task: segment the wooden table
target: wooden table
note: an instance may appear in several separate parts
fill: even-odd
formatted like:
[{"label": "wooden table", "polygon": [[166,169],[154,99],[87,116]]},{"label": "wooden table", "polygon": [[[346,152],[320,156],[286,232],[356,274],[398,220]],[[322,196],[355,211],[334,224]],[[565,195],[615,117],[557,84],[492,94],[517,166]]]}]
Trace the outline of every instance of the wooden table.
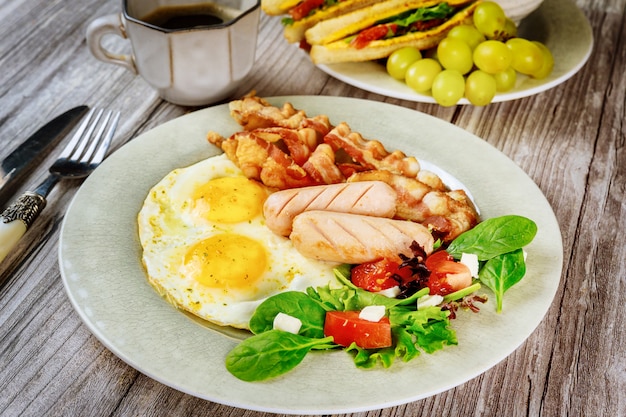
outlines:
[{"label": "wooden table", "polygon": [[[358,97],[392,103],[428,113],[474,133],[506,154],[536,182],[551,204],[561,227],[564,247],[564,263],[561,284],[547,316],[528,340],[504,361],[482,375],[454,389],[417,402],[386,409],[350,414],[354,416],[428,416],[435,415],[472,416],[613,416],[626,415],[626,333],[624,307],[626,296],[626,127],[626,0],[577,0],[593,27],[595,46],[589,62],[572,79],[540,95],[483,107],[459,106],[450,108],[389,98],[357,89],[330,77],[312,65],[303,54],[283,40],[279,19],[262,16],[255,69],[235,96],[255,89],[260,96],[304,94]],[[70,304],[62,283],[57,260],[59,229],[69,203],[79,184],[70,181],[57,185],[44,212],[17,249],[0,266],[0,414],[8,416],[196,415],[209,416],[220,415],[258,417],[272,414],[233,408],[189,396],[152,380],[121,361],[92,336]],[[0,160],[52,116],[75,105],[105,106],[121,110],[124,115],[113,145],[116,149],[143,132],[192,110],[160,100],[143,80],[118,67],[103,64],[90,56],[85,44],[85,28],[91,19],[120,10],[118,0],[68,2],[33,0],[0,1]],[[15,190],[16,194],[44,177],[53,153]]]}]

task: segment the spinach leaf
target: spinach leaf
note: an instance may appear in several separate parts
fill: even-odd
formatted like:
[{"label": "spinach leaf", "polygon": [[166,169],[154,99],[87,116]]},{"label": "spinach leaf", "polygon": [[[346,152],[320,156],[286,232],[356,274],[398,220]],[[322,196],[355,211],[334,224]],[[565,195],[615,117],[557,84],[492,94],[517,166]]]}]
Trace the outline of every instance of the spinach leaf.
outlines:
[{"label": "spinach leaf", "polygon": [[276,315],[280,312],[299,319],[303,323],[299,334],[306,337],[317,338],[324,338],[323,329],[326,311],[320,304],[303,292],[295,291],[289,291],[271,296],[260,304],[251,318],[249,323],[250,329],[254,334],[259,334],[273,329],[273,322]]},{"label": "spinach leaf", "polygon": [[537,233],[537,225],[531,220],[522,216],[516,215],[507,215],[485,220],[472,229],[458,236],[455,240],[451,242],[447,249],[448,253],[456,259],[460,259],[462,253],[469,253],[477,255],[480,261],[485,261],[505,253],[510,252],[523,247],[530,243]]},{"label": "spinach leaf", "polygon": [[314,349],[326,349],[336,347],[332,342],[333,338],[329,337],[320,339],[306,337],[278,330],[272,330],[247,338],[226,355],[226,369],[236,377],[245,381],[259,381],[278,376],[290,371],[302,361],[308,352]]},{"label": "spinach leaf", "polygon": [[526,268],[522,248],[512,252],[506,253],[493,258],[487,261],[479,273],[479,280],[493,291],[496,297],[496,312],[502,312],[502,301],[504,293],[515,284],[521,280],[525,274]]}]

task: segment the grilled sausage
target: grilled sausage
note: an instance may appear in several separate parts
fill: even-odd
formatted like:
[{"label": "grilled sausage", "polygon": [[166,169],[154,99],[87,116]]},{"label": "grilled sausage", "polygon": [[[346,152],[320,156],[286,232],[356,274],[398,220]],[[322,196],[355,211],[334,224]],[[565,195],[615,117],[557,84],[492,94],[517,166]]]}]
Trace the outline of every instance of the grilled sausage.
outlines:
[{"label": "grilled sausage", "polygon": [[410,246],[414,240],[429,254],[433,251],[434,238],[427,228],[418,223],[409,221],[352,214],[320,211],[307,211],[295,217],[293,223],[293,229],[290,237],[296,249],[302,254],[307,257],[320,260],[344,263],[357,264],[374,261],[384,258],[401,261],[399,253],[409,257],[413,256]]},{"label": "grilled sausage", "polygon": [[306,187],[279,191],[269,196],[264,205],[264,213],[267,227],[278,235],[288,236],[291,232],[294,217],[303,212],[311,210],[319,210],[360,214],[381,217],[393,217],[396,210],[396,193],[391,186],[381,181],[363,181],[365,182],[344,183]]}]

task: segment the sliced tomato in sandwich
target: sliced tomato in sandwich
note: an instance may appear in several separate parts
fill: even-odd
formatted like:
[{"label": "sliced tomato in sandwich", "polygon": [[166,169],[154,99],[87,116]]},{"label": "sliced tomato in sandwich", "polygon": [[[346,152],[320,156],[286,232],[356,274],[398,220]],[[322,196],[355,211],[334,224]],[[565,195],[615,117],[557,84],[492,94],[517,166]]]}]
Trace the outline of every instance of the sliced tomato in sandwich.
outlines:
[{"label": "sliced tomato in sandwich", "polygon": [[293,20],[300,20],[305,17],[309,15],[312,11],[324,5],[326,0],[304,0],[296,6],[288,11]]},{"label": "sliced tomato in sandwich", "polygon": [[458,11],[446,3],[441,3],[431,7],[420,8],[407,11],[395,16],[381,21],[369,28],[363,30],[356,35],[351,41],[351,46],[360,49],[365,48],[371,41],[386,39],[404,35],[413,31],[421,31],[430,29],[439,25],[448,18]]}]

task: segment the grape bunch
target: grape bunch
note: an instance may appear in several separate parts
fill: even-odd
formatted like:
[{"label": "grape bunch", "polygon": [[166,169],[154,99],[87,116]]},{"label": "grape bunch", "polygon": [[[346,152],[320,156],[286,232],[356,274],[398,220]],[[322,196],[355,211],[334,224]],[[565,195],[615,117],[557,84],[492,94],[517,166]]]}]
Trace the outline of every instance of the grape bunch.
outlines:
[{"label": "grape bunch", "polygon": [[405,47],[395,51],[387,59],[386,68],[389,75],[396,79],[405,81],[407,85],[417,92],[424,93],[430,92],[437,103],[443,106],[454,106],[463,96],[475,106],[484,106],[491,103],[496,93],[509,91],[515,86],[518,74],[542,80],[551,73],[554,63],[553,56],[547,47],[540,42],[528,40],[517,36],[517,28],[514,22],[507,18],[502,8],[495,2],[487,1],[479,4],[473,14],[473,24],[465,24],[454,27],[434,50],[421,51],[413,47]]}]

